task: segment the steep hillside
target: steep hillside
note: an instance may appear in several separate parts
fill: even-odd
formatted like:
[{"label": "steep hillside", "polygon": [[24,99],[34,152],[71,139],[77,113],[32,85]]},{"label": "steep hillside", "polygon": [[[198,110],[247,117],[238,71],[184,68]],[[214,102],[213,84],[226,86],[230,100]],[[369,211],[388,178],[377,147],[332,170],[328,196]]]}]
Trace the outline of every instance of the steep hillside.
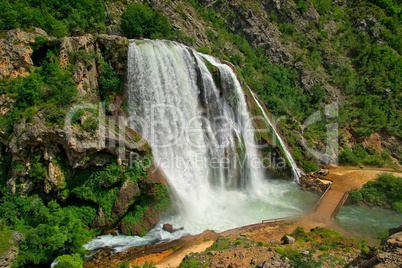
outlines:
[{"label": "steep hillside", "polygon": [[[292,150],[293,155],[307,171],[313,170],[319,162],[337,162],[337,141],[339,141],[339,160],[340,164],[398,167],[401,160],[401,82],[400,70],[402,66],[400,45],[401,39],[401,5],[394,1],[233,1],[145,1],[153,8],[163,14],[170,20],[176,35],[165,37],[179,40],[197,48],[201,52],[209,53],[233,63],[251,88],[256,91],[274,117],[279,119],[277,124]],[[111,29],[118,29],[120,15],[125,8],[125,2],[109,2],[108,6]],[[319,111],[321,118],[315,117]]]}]

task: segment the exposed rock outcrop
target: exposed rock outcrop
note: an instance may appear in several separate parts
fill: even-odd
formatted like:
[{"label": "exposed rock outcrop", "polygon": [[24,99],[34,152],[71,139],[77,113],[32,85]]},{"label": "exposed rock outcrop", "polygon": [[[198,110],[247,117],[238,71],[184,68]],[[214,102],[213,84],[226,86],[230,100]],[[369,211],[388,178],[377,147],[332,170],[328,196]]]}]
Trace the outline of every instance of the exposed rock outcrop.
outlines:
[{"label": "exposed rock outcrop", "polygon": [[304,190],[313,192],[319,194],[323,194],[327,189],[330,186],[331,182],[326,180],[323,180],[323,175],[319,175],[317,171],[313,173],[308,173],[301,177],[300,182],[300,187]]},{"label": "exposed rock outcrop", "polygon": [[20,30],[21,29],[15,29],[8,31],[5,37],[0,39],[0,79],[10,78],[14,78],[20,76],[24,77],[29,75],[29,70],[34,64],[31,58],[33,51],[32,47],[29,45],[35,43],[35,38],[41,37],[48,38],[47,33],[42,30],[36,27],[33,32],[28,33]]},{"label": "exposed rock outcrop", "polygon": [[135,200],[134,198],[140,195],[141,194],[140,189],[136,183],[135,181],[129,179],[123,184],[118,194],[113,207],[112,212],[114,217],[118,217],[125,213],[129,207],[133,204]]},{"label": "exposed rock outcrop", "polygon": [[96,91],[98,88],[97,73],[98,75],[97,69],[96,58],[99,58],[99,52],[96,48],[96,41],[93,35],[87,33],[87,35],[76,37],[65,37],[60,39],[60,53],[59,58],[60,64],[63,68],[67,68],[73,62],[75,66],[72,77],[77,86],[80,97],[87,95],[92,96],[92,99],[97,99]]},{"label": "exposed rock outcrop", "polygon": [[382,245],[383,247],[383,251],[379,251],[373,257],[368,260],[364,261],[357,266],[360,268],[366,268],[370,267],[381,268],[397,268],[401,267],[402,261],[402,232],[396,232],[383,241]]},{"label": "exposed rock outcrop", "polygon": [[9,240],[10,246],[3,254],[0,258],[0,268],[11,268],[15,264],[19,250],[18,246],[25,240],[25,236],[21,233],[17,232],[13,232]]}]

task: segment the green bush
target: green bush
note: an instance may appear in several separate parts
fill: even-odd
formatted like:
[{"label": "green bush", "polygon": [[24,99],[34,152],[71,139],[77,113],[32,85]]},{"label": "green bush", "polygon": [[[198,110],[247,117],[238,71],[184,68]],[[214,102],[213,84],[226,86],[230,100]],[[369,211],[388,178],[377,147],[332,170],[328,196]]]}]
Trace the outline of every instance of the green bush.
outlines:
[{"label": "green bush", "polygon": [[373,205],[387,206],[397,211],[401,211],[402,197],[402,179],[393,175],[384,173],[378,176],[378,177],[375,181],[371,181],[365,184],[360,190],[356,191],[352,191],[350,196],[356,201],[363,201],[366,203]]},{"label": "green bush", "polygon": [[349,195],[352,199],[352,200],[356,201],[360,201],[363,200],[363,196],[361,192],[362,191],[358,191],[354,190],[350,192]]},{"label": "green bush", "polygon": [[384,163],[384,162],[379,155],[367,155],[363,161],[364,164],[370,166],[383,167]]},{"label": "green bush", "polygon": [[99,93],[102,100],[106,100],[108,96],[113,95],[122,91],[122,81],[116,74],[114,69],[110,63],[102,60],[100,63],[101,71],[99,78]]},{"label": "green bush", "polygon": [[39,162],[35,162],[37,163],[34,163],[28,173],[28,177],[33,180],[36,181],[44,181],[47,175],[47,170],[43,165],[43,164]]},{"label": "green bush", "polygon": [[57,257],[54,263],[57,263],[52,267],[57,268],[82,268],[84,263],[80,255],[78,254],[73,254],[71,255],[64,255]]},{"label": "green bush", "polygon": [[86,132],[93,134],[98,129],[98,125],[99,123],[97,119],[92,117],[89,117],[83,122],[82,127]]},{"label": "green bush", "polygon": [[58,256],[65,253],[66,249],[72,253],[85,254],[82,245],[90,239],[92,235],[86,228],[82,221],[75,216],[71,212],[60,207],[56,201],[50,201],[46,206],[40,198],[35,196],[27,197],[11,196],[7,194],[0,199],[0,212],[4,223],[12,229],[22,232],[25,236],[25,241],[19,246],[19,253],[17,258],[18,266],[29,266],[48,265]]},{"label": "green bush", "polygon": [[360,159],[358,159],[351,149],[347,148],[346,147],[339,155],[338,160],[341,165],[352,165],[356,166],[360,163]]},{"label": "green bush", "polygon": [[49,123],[63,126],[66,110],[76,99],[78,92],[76,85],[72,79],[72,74],[67,70],[63,70],[58,63],[58,57],[52,52],[50,52],[43,63],[42,67],[37,68],[27,77],[13,79],[2,83],[6,94],[10,97],[15,99],[12,109],[0,118],[0,125],[6,133],[11,134],[12,130],[13,124],[18,122],[24,117],[29,120],[40,111],[43,111],[43,116]]},{"label": "green bush", "polygon": [[135,3],[127,6],[126,10],[122,13],[121,18],[121,30],[123,31],[127,38],[138,38],[142,37],[153,38],[160,38],[167,37],[172,31],[172,27],[170,23],[167,18],[151,8],[147,5],[142,3]]},{"label": "green bush", "polygon": [[4,254],[11,246],[10,240],[13,232],[11,229],[6,226],[3,226],[1,222],[0,223],[0,256],[3,256]]},{"label": "green bush", "polygon": [[301,163],[301,165],[302,169],[306,172],[312,172],[317,171],[319,167],[318,168],[317,164],[311,161],[305,161]]}]

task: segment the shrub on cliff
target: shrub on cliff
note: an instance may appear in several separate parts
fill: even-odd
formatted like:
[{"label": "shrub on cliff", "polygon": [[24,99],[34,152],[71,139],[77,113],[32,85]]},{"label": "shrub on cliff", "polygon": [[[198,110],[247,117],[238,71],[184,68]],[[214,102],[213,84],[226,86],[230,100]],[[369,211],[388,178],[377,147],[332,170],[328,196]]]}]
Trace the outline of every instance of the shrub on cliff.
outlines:
[{"label": "shrub on cliff", "polygon": [[158,12],[154,10],[147,5],[140,3],[136,3],[127,6],[126,10],[122,13],[121,20],[121,30],[123,31],[127,38],[138,38],[142,37],[151,38],[160,38],[167,37],[172,31],[172,27],[170,23],[167,18]]}]

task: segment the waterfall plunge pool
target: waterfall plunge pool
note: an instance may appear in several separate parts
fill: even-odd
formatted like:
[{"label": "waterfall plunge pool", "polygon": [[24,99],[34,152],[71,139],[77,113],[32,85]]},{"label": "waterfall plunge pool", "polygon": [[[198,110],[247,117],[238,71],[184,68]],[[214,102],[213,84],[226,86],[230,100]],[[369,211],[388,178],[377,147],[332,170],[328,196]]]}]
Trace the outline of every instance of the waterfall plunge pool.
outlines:
[{"label": "waterfall plunge pool", "polygon": [[[251,193],[236,191],[217,192],[213,194],[219,194],[215,204],[211,204],[202,217],[195,215],[182,216],[185,214],[171,215],[167,215],[144,237],[120,235],[116,236],[108,235],[99,236],[88,243],[84,246],[86,250],[93,251],[103,248],[112,248],[117,252],[121,252],[126,250],[131,247],[141,246],[174,240],[187,235],[192,235],[200,233],[206,230],[211,230],[219,232],[251,224],[259,223],[263,220],[299,215],[305,213],[312,208],[320,197],[310,192],[301,190],[299,186],[290,179],[268,179],[262,183],[260,189],[256,192]],[[162,226],[166,223],[172,224],[176,228],[185,227],[173,233],[162,230]]]}]

